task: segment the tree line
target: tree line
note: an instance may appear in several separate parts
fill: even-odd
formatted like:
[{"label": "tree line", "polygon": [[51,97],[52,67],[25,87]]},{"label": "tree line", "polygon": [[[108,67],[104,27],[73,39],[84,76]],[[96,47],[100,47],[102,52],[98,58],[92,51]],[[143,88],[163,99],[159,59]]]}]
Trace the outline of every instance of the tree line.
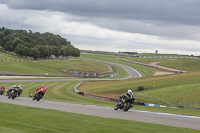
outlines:
[{"label": "tree line", "polygon": [[14,52],[19,55],[24,56],[29,56],[35,58],[33,59],[41,58],[45,58],[51,56],[49,55],[54,55],[57,57],[61,55],[64,56],[74,56],[79,57],[80,55],[80,50],[72,45],[71,46],[71,42],[64,38],[63,38],[59,35],[55,35],[51,33],[47,32],[42,34],[43,33],[35,32],[33,33],[30,29],[29,31],[23,30],[16,30],[8,29],[4,27],[0,28],[0,45],[3,49],[4,50]]}]

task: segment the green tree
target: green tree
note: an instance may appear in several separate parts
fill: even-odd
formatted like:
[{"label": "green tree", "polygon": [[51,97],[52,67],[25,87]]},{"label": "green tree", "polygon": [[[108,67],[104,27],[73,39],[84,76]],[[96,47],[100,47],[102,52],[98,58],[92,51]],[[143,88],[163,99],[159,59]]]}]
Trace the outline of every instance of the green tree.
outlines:
[{"label": "green tree", "polygon": [[44,46],[38,45],[36,47],[39,51],[40,53],[40,57],[45,58],[46,57],[45,48]]},{"label": "green tree", "polygon": [[[80,51],[72,45],[71,46],[71,42],[64,38],[59,35],[55,35],[47,32],[42,34],[38,32],[35,32],[35,33],[30,30],[29,31],[23,30],[13,30],[12,30],[4,27],[0,28],[0,46],[3,47],[4,50],[16,52],[18,54],[28,56],[30,52],[31,49],[35,47],[38,51],[39,49],[40,57],[44,58],[51,55],[60,56],[58,55],[69,56],[78,56],[80,55]],[[23,45],[23,49],[22,47]]]},{"label": "green tree", "polygon": [[54,54],[57,58],[60,54],[60,49],[58,47],[54,46],[53,47],[54,51]]},{"label": "green tree", "polygon": [[31,49],[29,53],[29,55],[35,59],[39,58],[40,57],[40,53],[38,49],[35,47]]},{"label": "green tree", "polygon": [[30,48],[26,47],[25,46],[22,50],[22,55],[25,56],[29,56]]},{"label": "green tree", "polygon": [[22,44],[24,42],[22,40],[17,37],[15,37],[13,41],[11,43],[11,49],[13,52],[18,44]]},{"label": "green tree", "polygon": [[21,44],[18,44],[15,49],[15,53],[17,53],[19,55],[23,55],[23,47],[25,47]]},{"label": "green tree", "polygon": [[62,46],[60,49],[60,54],[64,56],[65,56],[65,52],[66,54],[65,50],[65,46]]}]

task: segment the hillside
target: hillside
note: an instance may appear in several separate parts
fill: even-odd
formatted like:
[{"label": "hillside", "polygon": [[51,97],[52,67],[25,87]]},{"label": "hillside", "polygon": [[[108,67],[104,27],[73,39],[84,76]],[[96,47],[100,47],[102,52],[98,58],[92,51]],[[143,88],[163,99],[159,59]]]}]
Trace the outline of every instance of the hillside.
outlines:
[{"label": "hillside", "polygon": [[[177,100],[183,104],[188,104],[192,105],[195,103],[197,108],[198,108],[200,89],[199,84],[200,80],[200,74],[199,59],[192,59],[188,58],[184,59],[147,59],[136,57],[115,56],[87,54],[83,54],[80,56],[91,58],[115,62],[130,66],[140,72],[140,73],[146,71],[149,75],[142,74],[142,78],[126,80],[118,81],[95,81],[85,82],[77,89],[84,92],[89,94],[98,95],[106,97],[117,98],[121,95],[125,93],[128,89],[132,89],[136,96],[136,101],[141,102],[160,104],[167,105],[173,105],[177,104]],[[122,58],[139,62],[151,63],[152,62],[161,62],[159,65],[167,66],[172,68],[176,68],[186,70],[189,72],[179,74],[175,74],[159,76],[154,76],[150,74],[161,70],[145,66],[123,62],[116,59],[118,58]],[[143,91],[137,91],[138,86],[143,86],[145,90]]]},{"label": "hillside", "polygon": [[73,69],[89,71],[104,72],[106,72],[108,68],[108,67],[102,64],[98,63],[94,61],[83,59],[78,57],[74,57],[70,59],[66,60],[58,60],[60,59],[52,60],[48,60],[46,59],[44,60],[30,61],[20,57],[11,55],[6,53],[0,52],[0,64],[1,62],[0,68],[0,72],[6,72],[15,74],[20,75],[40,75],[44,76],[46,72],[50,76],[69,76],[68,74],[61,71],[55,68]]},{"label": "hillside", "polygon": [[1,50],[11,51],[17,53],[18,55],[25,56],[29,56],[35,58],[33,59],[41,58],[45,58],[51,56],[49,55],[61,56],[59,55],[66,56],[80,56],[80,51],[71,44],[71,42],[64,38],[59,35],[55,35],[51,33],[45,32],[47,33],[32,32],[30,29],[28,32],[25,30],[16,30],[8,29],[4,27],[0,28],[0,42]]}]

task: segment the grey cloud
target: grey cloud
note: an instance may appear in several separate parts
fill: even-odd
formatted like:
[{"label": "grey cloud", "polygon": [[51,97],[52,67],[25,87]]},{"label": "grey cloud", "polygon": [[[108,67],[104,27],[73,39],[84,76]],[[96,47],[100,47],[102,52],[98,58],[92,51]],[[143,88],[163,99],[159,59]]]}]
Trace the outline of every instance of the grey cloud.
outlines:
[{"label": "grey cloud", "polygon": [[200,0],[168,0],[166,1],[156,0],[102,0],[97,1],[91,0],[8,0],[8,7],[16,9],[27,9],[44,10],[48,10],[59,11],[73,14],[73,15],[89,17],[118,18],[123,18],[135,20],[140,20],[164,22],[169,21],[167,22],[176,23],[194,25],[199,25],[200,23],[199,13],[200,13]]},{"label": "grey cloud", "polygon": [[43,10],[57,11],[83,17],[77,21],[86,21],[95,25],[109,29],[116,30],[133,33],[138,33],[150,35],[155,35],[168,38],[175,39],[182,39],[199,40],[200,36],[199,34],[200,30],[198,27],[200,24],[200,16],[199,18],[200,10],[200,0],[165,0],[167,1],[159,0],[100,0],[96,1],[92,0],[2,0],[1,2],[5,3],[6,1],[8,7],[14,9],[20,9]]},{"label": "grey cloud", "polygon": [[[6,5],[12,9],[19,9],[42,10],[57,11],[62,12],[73,15],[78,16],[70,21],[80,21],[87,22],[91,23],[100,27],[121,31],[133,33],[137,33],[149,35],[154,35],[170,39],[200,40],[200,16],[199,18],[200,10],[200,1],[198,0],[140,0],[100,0],[96,1],[92,0],[1,0],[0,3],[8,4]],[[93,45],[97,41],[101,43],[101,40],[94,39],[90,38]],[[146,44],[141,44],[137,42],[133,42],[134,45],[138,47]],[[77,38],[72,41],[78,44],[80,41],[76,42]],[[155,44],[153,44],[148,46],[151,47]]]}]

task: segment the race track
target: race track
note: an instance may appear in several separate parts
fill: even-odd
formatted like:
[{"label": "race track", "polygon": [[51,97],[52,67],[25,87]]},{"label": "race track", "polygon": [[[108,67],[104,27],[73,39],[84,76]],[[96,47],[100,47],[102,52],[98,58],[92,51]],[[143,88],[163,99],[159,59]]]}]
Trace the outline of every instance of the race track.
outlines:
[{"label": "race track", "polygon": [[72,103],[60,102],[44,100],[39,101],[34,101],[33,102],[31,98],[22,98],[22,97],[14,99],[9,99],[5,96],[0,96],[0,102],[14,104],[18,105],[34,107],[48,109],[58,110],[66,112],[70,112],[74,113],[90,115],[103,117],[130,120],[149,123],[160,124],[164,125],[173,126],[185,128],[190,128],[200,130],[200,117],[185,116],[181,115],[176,115],[164,113],[158,113],[143,111],[135,110],[131,110],[127,112],[124,112],[120,110],[116,111],[115,112],[113,108],[108,107],[104,107],[89,105],[74,104]]},{"label": "race track", "polygon": [[[186,128],[190,128],[200,130],[200,117],[196,117],[188,116],[178,115],[163,113],[149,112],[145,111],[133,110],[129,110],[128,112],[118,111],[114,111],[113,108],[106,107],[102,107],[90,105],[83,105],[70,103],[62,102],[50,101],[46,100],[42,100],[38,102],[36,101],[32,101],[32,99],[28,98],[24,98],[22,97],[14,99],[8,99],[8,98],[4,96],[0,96],[0,102],[14,104],[18,105],[34,107],[41,108],[57,110],[82,114],[98,116],[103,117],[114,118],[121,119],[138,121],[143,122],[159,124],[178,127]],[[138,78],[142,76],[136,71],[130,67],[123,65],[115,63],[112,63],[108,62],[111,64],[118,65],[125,69],[129,74],[129,76],[125,78],[117,79],[50,79],[22,80],[0,80],[0,82],[28,82],[49,81],[80,81],[87,80],[85,81],[92,80],[121,80],[125,79]]]}]

